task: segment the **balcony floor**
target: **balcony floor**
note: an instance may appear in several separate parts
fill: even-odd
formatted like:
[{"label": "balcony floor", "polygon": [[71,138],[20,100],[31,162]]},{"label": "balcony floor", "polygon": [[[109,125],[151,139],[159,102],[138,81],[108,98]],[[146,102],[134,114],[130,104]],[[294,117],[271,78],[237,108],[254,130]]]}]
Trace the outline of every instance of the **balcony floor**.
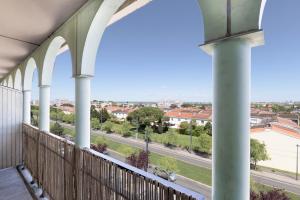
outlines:
[{"label": "balcony floor", "polygon": [[3,200],[32,200],[32,198],[25,185],[17,170],[14,168],[10,168],[6,169],[0,170],[0,199]]}]

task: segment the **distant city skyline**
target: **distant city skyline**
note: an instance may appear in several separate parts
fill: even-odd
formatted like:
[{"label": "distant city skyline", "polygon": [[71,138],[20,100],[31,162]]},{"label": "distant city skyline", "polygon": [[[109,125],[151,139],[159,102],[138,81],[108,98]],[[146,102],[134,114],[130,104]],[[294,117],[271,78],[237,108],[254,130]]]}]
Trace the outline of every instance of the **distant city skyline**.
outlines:
[{"label": "distant city skyline", "polygon": [[[178,100],[188,102],[212,102],[212,58],[204,53],[198,46],[203,43],[203,27],[201,14],[196,0],[188,1],[183,4],[181,0],[156,0],[143,8],[113,25],[106,30],[100,46],[96,63],[96,72],[92,82],[92,99],[118,101],[149,101]],[[267,2],[262,24],[265,32],[265,45],[252,50],[252,88],[251,93],[253,102],[277,102],[300,101],[300,81],[299,77],[300,71],[300,49],[294,38],[300,31],[300,26],[280,27],[290,20],[300,18],[300,13],[296,10],[300,7],[300,2],[296,2],[283,4],[278,1]],[[74,81],[71,77],[71,63],[70,52],[66,52],[57,57],[54,72],[51,91],[51,99],[65,99],[74,100]],[[33,99],[37,99],[38,94],[36,74],[33,83]]]}]

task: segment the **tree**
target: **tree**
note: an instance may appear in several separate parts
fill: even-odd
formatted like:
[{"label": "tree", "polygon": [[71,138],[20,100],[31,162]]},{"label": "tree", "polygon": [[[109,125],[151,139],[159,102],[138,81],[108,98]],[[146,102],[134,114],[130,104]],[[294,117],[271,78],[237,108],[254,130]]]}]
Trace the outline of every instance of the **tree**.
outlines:
[{"label": "tree", "polygon": [[50,132],[59,136],[65,135],[64,134],[64,129],[60,124],[56,122],[56,124],[55,122],[51,128],[50,127]]},{"label": "tree", "polygon": [[204,153],[211,154],[212,144],[212,137],[206,134],[202,134],[197,138],[196,142],[196,146],[195,144],[194,150]]},{"label": "tree", "polygon": [[187,121],[183,121],[185,122],[181,122],[179,128],[179,133],[181,134],[188,135],[188,130],[190,125],[189,124]]},{"label": "tree", "polygon": [[160,121],[162,121],[164,115],[163,111],[158,108],[150,107],[142,107],[130,113],[129,114],[127,118],[128,121],[133,122],[134,120],[138,122],[141,127],[145,128],[146,126],[155,125]]},{"label": "tree", "polygon": [[204,129],[207,133],[208,135],[212,136],[212,126],[211,122],[207,122],[204,127]]},{"label": "tree", "polygon": [[171,129],[167,132],[166,137],[166,141],[164,141],[165,144],[169,146],[176,146],[178,141],[178,135],[174,129]]},{"label": "tree", "polygon": [[93,118],[97,118],[98,120],[99,116],[99,113],[96,109],[95,105],[92,105],[90,109],[90,117]]},{"label": "tree", "polygon": [[111,117],[108,112],[106,108],[104,108],[100,110],[99,113],[99,122],[102,123],[106,122],[107,120],[111,119]]},{"label": "tree", "polygon": [[96,118],[92,118],[91,121],[91,125],[92,129],[94,129],[99,130],[100,128],[100,124],[98,119]]},{"label": "tree", "polygon": [[102,127],[104,131],[108,132],[109,133],[113,132],[112,131],[113,125],[111,121],[106,121],[103,125],[103,127]]},{"label": "tree", "polygon": [[290,198],[285,194],[283,190],[277,189],[273,189],[271,190],[266,192],[262,191],[258,192],[258,193],[252,190],[250,192],[250,200],[290,200]]},{"label": "tree", "polygon": [[264,143],[260,143],[259,141],[255,139],[251,139],[250,145],[251,143],[250,153],[250,157],[251,163],[256,170],[257,166],[257,162],[260,161],[268,160],[269,158],[266,148]]},{"label": "tree", "polygon": [[123,137],[127,137],[131,135],[131,130],[130,132],[131,127],[129,122],[126,121],[122,124],[121,129],[121,133]]}]

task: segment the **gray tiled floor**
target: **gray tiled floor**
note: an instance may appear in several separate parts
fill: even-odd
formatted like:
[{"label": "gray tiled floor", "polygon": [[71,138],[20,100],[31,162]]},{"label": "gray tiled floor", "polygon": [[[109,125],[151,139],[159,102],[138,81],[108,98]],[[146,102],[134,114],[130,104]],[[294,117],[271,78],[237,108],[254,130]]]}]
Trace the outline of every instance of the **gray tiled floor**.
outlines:
[{"label": "gray tiled floor", "polygon": [[15,168],[10,168],[6,169],[0,170],[0,200],[32,200],[32,198],[19,174]]}]

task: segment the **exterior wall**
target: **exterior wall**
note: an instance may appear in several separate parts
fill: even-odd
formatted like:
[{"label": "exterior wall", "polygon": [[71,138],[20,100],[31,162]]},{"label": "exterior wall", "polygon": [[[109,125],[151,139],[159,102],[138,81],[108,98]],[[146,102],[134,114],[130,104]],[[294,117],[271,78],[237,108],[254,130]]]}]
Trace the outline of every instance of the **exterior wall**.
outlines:
[{"label": "exterior wall", "polygon": [[1,86],[0,87],[0,169],[15,166],[22,162],[22,92],[17,90]]},{"label": "exterior wall", "polygon": [[[173,125],[173,128],[179,128],[181,123],[184,122],[186,122],[190,123],[191,121],[191,119],[183,118],[170,117],[169,122],[169,123]],[[197,125],[204,126],[208,121],[209,120],[203,119],[196,119],[196,121]]]},{"label": "exterior wall", "polygon": [[287,171],[294,172],[296,171],[296,144],[300,144],[300,139],[293,137],[290,136],[284,133],[282,133],[278,130],[268,129],[265,130],[260,132],[252,132],[251,134],[251,138],[256,139],[266,144],[267,151],[271,159],[266,161],[259,162],[258,164],[264,166],[268,167],[275,168]]}]

